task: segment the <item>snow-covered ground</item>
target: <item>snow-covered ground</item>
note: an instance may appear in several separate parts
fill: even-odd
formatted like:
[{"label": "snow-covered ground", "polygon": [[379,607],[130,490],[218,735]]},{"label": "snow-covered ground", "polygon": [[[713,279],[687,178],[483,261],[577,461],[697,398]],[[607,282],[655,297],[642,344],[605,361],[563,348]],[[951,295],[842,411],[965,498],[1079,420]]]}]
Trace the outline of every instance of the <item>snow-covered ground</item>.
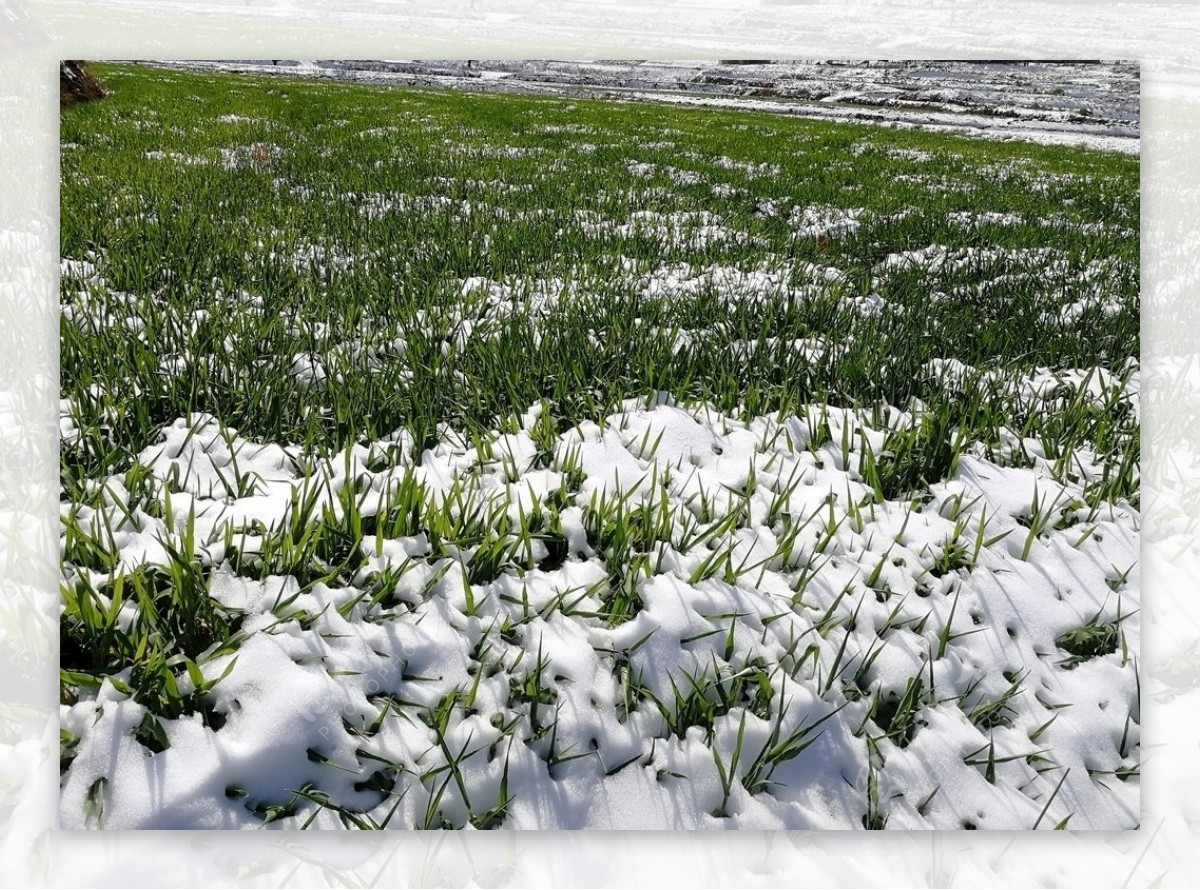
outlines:
[{"label": "snow-covered ground", "polygon": [[[171,563],[166,546],[193,536],[213,570],[210,595],[242,620],[238,646],[208,659],[187,686],[210,681],[220,732],[196,715],[163,722],[167,749],[149,760],[136,732],[148,713],[112,680],[62,713],[62,727],[81,739],[62,793],[63,826],[82,829],[95,819],[87,801],[101,777],[113,791],[103,815],[107,828],[254,828],[277,806],[280,825],[342,826],[336,807],[374,823],[421,824],[431,807],[455,825],[501,804],[513,828],[852,828],[885,814],[890,828],[1116,827],[1137,822],[1137,626],[1139,517],[1127,504],[1085,509],[1082,485],[1053,482],[1044,457],[1021,469],[964,454],[953,477],[930,486],[927,501],[871,501],[862,471],[865,451],[882,449],[886,429],[913,423],[907,412],[892,411],[882,429],[860,413],[821,408],[744,422],[661,398],[560,435],[547,464],[531,435],[539,412],[527,412],[521,429],[473,446],[449,429],[438,447],[417,455],[405,433],[319,461],[293,447],[248,441],[207,414],[177,421],[137,459],[175,492],[165,517],[133,501],[118,475],[108,479],[100,508],[80,510],[79,520],[97,536],[110,527],[124,571]],[[234,546],[245,559],[307,499],[344,517],[348,486],[362,516],[377,516],[398,489],[414,485],[458,518],[476,509],[515,529],[552,497],[562,505],[555,534],[506,542],[529,550],[535,569],[470,581],[480,546],[435,556],[429,533],[362,539],[365,561],[352,587],[300,589],[295,577],[241,578],[228,566]],[[666,535],[641,554],[631,573],[643,608],[614,627],[598,616],[618,564],[600,518],[606,505],[668,517]],[[1118,627],[1107,655],[1081,659],[1064,651],[1064,635],[1088,625]],[[1027,399],[1055,399],[1063,377],[1034,376],[1017,384]],[[283,789],[301,789],[329,806],[287,813],[297,798]],[[73,567],[101,590],[112,574]],[[1103,387],[1105,376],[1079,373],[1073,385]],[[132,622],[137,606],[116,603]]]}]

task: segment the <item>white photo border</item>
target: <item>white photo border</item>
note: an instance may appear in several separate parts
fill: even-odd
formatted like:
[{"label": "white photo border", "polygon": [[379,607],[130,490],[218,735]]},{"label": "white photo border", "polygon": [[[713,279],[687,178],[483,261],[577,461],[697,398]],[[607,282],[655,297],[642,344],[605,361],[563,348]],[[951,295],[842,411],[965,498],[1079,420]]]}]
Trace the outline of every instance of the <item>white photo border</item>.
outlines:
[{"label": "white photo border", "polygon": [[[0,886],[365,885],[600,886],[630,884],[673,886],[1198,886],[1200,876],[1200,609],[1191,609],[1200,564],[1200,309],[1188,305],[1200,281],[1200,152],[1200,13],[1185,4],[1075,2],[924,4],[907,0],[754,0],[675,0],[659,5],[620,0],[577,3],[389,0],[0,0],[0,781]],[[57,829],[58,775],[53,772],[57,664],[58,116],[52,90],[59,58],[266,57],[737,58],[1100,58],[1142,62],[1143,544],[1143,719],[1142,828],[1131,832],[977,833],[696,832],[392,833],[63,832]]]}]

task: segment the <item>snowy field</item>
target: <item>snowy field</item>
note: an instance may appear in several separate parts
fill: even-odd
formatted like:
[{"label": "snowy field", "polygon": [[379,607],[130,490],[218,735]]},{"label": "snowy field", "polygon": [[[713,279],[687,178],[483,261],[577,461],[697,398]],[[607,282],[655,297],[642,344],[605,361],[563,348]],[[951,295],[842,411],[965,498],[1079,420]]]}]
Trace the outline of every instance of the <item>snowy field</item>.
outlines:
[{"label": "snowy field", "polygon": [[99,66],[113,96],[62,116],[61,824],[66,828],[735,828],[1132,829],[1140,819],[1138,159],[1128,152],[978,139],[724,108],[404,88],[130,66]]},{"label": "snowy field", "polygon": [[1134,153],[1139,151],[1140,113],[1140,69],[1135,62],[890,61],[868,63],[825,61],[745,62],[622,60],[587,62],[502,60],[456,61],[311,61],[273,60],[269,62],[171,62],[172,66],[323,78],[363,83],[424,85],[468,90],[596,97],[737,108],[831,120],[860,120],[901,128],[1090,147]]}]

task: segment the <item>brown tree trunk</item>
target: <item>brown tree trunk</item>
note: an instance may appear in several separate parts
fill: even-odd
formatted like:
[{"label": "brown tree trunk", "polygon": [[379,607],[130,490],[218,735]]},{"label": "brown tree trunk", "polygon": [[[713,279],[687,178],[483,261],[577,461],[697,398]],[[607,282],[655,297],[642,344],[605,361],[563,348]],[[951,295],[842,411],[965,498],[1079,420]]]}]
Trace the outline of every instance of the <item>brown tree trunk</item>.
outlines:
[{"label": "brown tree trunk", "polygon": [[103,97],[105,92],[98,81],[82,60],[65,60],[60,63],[60,109],[66,108],[79,102],[95,100]]}]

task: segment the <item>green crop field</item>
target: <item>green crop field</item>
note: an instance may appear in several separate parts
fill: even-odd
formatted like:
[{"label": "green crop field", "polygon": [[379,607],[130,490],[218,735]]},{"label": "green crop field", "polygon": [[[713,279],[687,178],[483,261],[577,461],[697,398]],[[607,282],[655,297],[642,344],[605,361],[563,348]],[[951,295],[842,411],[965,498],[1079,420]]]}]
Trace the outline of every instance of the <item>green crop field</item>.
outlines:
[{"label": "green crop field", "polygon": [[376,87],[113,64],[94,66],[110,97],[63,111],[61,224],[62,810],[63,827],[1131,828],[1138,823],[1139,163],[1137,156],[658,104]]}]

